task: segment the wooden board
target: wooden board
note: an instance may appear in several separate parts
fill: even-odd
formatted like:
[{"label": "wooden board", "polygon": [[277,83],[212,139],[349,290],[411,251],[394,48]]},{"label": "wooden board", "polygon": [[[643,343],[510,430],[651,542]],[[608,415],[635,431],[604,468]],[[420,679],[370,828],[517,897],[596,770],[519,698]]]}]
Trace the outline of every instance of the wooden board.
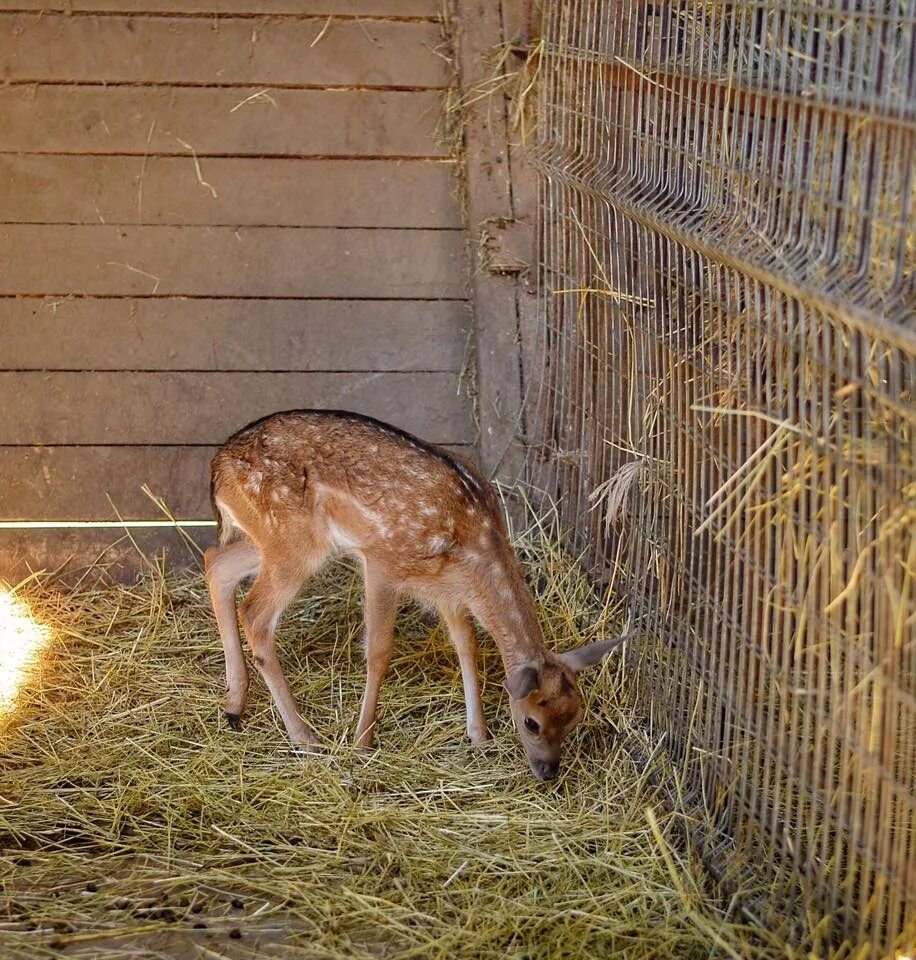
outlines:
[{"label": "wooden board", "polygon": [[75,17],[66,15],[0,14],[0,77],[11,82],[31,81],[235,85],[429,87],[445,87],[449,80],[446,60],[435,52],[441,41],[439,24],[429,22],[404,22],[340,20],[262,20],[228,19],[215,23],[210,19],[155,17]]},{"label": "wooden board", "polygon": [[[120,447],[99,446],[79,447],[0,447],[0,471],[7,482],[0,484],[0,519],[41,520],[51,515],[57,520],[113,520],[118,518],[163,520],[167,519],[142,489],[144,484],[165,500],[173,516],[182,519],[205,519],[211,516],[209,496],[209,464],[216,446]],[[467,456],[474,455],[471,447],[451,444],[450,449]]]},{"label": "wooden board", "polygon": [[459,301],[241,300],[121,299],[105,300],[91,299],[52,300],[32,299],[0,299],[0,328],[3,332],[0,368],[15,370],[227,370],[321,371],[370,369],[390,371],[429,370],[460,370],[465,360],[470,318],[466,304]]},{"label": "wooden board", "polygon": [[39,520],[51,516],[58,520],[113,520],[118,516],[136,519],[166,519],[141,488],[145,483],[155,493],[165,499],[174,516],[181,518],[205,518],[210,516],[209,491],[209,463],[216,446],[175,447],[0,447],[0,469],[9,482],[0,486],[0,519]]},{"label": "wooden board", "polygon": [[[466,168],[470,246],[477,256],[471,271],[475,321],[476,382],[481,423],[481,461],[488,474],[515,480],[521,465],[521,452],[517,439],[520,424],[521,388],[519,369],[516,276],[489,269],[490,246],[499,254],[501,228],[515,219],[513,213],[506,102],[502,90],[496,90],[488,97],[474,97],[466,114]],[[502,3],[489,0],[465,0],[460,4],[462,19],[458,48],[462,90],[466,95],[486,85],[492,68],[487,54],[507,41],[502,22]]]},{"label": "wooden board", "polygon": [[461,298],[464,293],[464,237],[457,231],[332,229],[314,228],[140,227],[11,225],[0,227],[0,294],[176,295],[230,297],[340,297]]},{"label": "wooden board", "polygon": [[[194,157],[67,157],[0,154],[0,220],[8,222],[196,224],[461,228],[452,163],[424,160],[393,161],[211,158],[195,162]],[[213,189],[201,185],[197,172]]]},{"label": "wooden board", "polygon": [[345,17],[422,18],[437,20],[441,14],[441,0],[264,0],[256,3],[251,0],[0,0],[0,10],[60,11],[69,14],[85,12],[128,13],[179,13],[210,18],[220,15],[259,17],[282,15],[300,17]]},{"label": "wooden board", "polygon": [[[174,530],[140,529],[131,531],[130,539],[122,530],[75,530],[0,530],[0,578],[14,584],[28,576],[31,571],[42,570],[52,572],[64,583],[80,581],[84,588],[103,575],[124,581],[132,581],[140,570],[165,552],[168,556],[170,567],[200,568],[201,557],[199,552],[188,547],[182,537]],[[215,533],[211,528],[187,531],[202,548],[215,544]],[[89,566],[95,571],[83,576]]]},{"label": "wooden board", "polygon": [[434,139],[442,108],[442,95],[436,91],[370,91],[233,88],[62,86],[0,86],[0,152],[16,152],[164,155],[233,156],[445,156],[447,148]]},{"label": "wooden board", "polygon": [[343,408],[378,417],[436,443],[466,444],[475,441],[469,408],[458,390],[458,375],[451,372],[422,372],[400,373],[366,371],[354,373],[178,372],[0,372],[0,445],[218,444],[242,424],[277,410],[306,407]]},{"label": "wooden board", "polygon": [[[544,373],[538,350],[540,333],[541,311],[538,296],[538,275],[541,256],[539,247],[540,237],[537,225],[539,217],[539,178],[529,160],[529,145],[510,135],[508,145],[512,184],[513,254],[529,266],[517,275],[515,284],[520,382],[519,407],[515,430],[518,447],[511,451],[502,473],[503,477],[513,482],[520,476],[537,486],[532,467],[533,459],[529,446],[529,414],[535,403]],[[543,8],[539,11],[525,0],[501,0],[504,36],[531,39],[541,35],[538,19],[543,16]],[[511,116],[518,114],[520,93],[526,87],[523,82],[510,89],[506,113]],[[525,68],[527,77],[532,78],[541,65],[536,53]]]}]

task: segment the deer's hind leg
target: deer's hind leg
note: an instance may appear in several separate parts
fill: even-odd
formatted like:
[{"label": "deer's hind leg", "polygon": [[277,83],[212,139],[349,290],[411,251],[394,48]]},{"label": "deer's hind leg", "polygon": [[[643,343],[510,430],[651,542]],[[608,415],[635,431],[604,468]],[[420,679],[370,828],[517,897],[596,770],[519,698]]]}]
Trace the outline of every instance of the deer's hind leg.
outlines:
[{"label": "deer's hind leg", "polygon": [[317,740],[314,732],[301,716],[279,661],[275,641],[275,630],[281,614],[297,595],[303,583],[318,570],[326,558],[327,550],[300,544],[295,559],[271,556],[269,548],[265,548],[260,571],[243,605],[241,618],[254,661],[280,713],[290,739],[294,745],[309,745]]},{"label": "deer's hind leg", "polygon": [[394,628],[398,605],[398,594],[374,564],[366,562],[364,570],[365,598],[364,604],[365,622],[365,646],[367,670],[366,685],[356,732],[356,746],[361,749],[371,748],[374,742],[377,710],[380,688],[389,668],[394,646]]},{"label": "deer's hind leg", "polygon": [[205,552],[204,559],[207,583],[224,651],[226,678],[225,714],[231,727],[236,730],[240,729],[240,719],[246,702],[249,681],[239,631],[235,598],[236,588],[242,580],[257,573],[260,565],[260,554],[256,546],[246,539],[223,546],[210,548]]}]

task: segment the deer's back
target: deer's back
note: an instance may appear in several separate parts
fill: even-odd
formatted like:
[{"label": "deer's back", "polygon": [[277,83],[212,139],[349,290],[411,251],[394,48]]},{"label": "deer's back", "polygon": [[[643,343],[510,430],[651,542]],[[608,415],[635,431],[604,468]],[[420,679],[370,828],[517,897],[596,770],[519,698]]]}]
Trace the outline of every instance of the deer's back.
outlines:
[{"label": "deer's back", "polygon": [[328,538],[329,545],[415,566],[451,555],[458,548],[465,548],[502,529],[500,507],[492,487],[473,464],[381,422],[350,413],[306,410],[275,414],[247,426],[228,439],[212,460],[213,502],[262,547],[303,536]]}]

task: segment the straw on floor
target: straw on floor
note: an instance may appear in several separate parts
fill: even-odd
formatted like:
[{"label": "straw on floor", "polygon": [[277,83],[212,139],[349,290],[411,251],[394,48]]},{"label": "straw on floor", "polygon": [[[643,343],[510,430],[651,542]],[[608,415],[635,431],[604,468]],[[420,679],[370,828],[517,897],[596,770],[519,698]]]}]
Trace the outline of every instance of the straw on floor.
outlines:
[{"label": "straw on floor", "polygon": [[[637,759],[619,654],[583,683],[590,700],[587,719],[572,738],[561,780],[549,786],[533,781],[509,723],[499,660],[489,640],[483,642],[484,699],[494,740],[480,750],[465,743],[460,675],[448,641],[434,619],[412,607],[401,611],[398,654],[383,694],[377,750],[364,756],[349,747],[362,685],[358,576],[341,563],[316,580],[280,625],[281,655],[304,712],[325,738],[323,757],[303,761],[292,754],[262,683],[254,676],[243,732],[233,734],[220,719],[223,682],[221,651],[201,576],[158,571],[127,587],[101,581],[72,591],[37,578],[17,593],[53,632],[53,642],[3,727],[0,784],[0,954],[8,959],[70,955],[100,957],[602,957],[659,958],[786,956],[714,902],[698,860],[683,846],[680,813],[663,808],[650,775],[659,765]],[[548,541],[524,543],[548,635],[562,648],[612,629],[611,617],[572,562]]]}]

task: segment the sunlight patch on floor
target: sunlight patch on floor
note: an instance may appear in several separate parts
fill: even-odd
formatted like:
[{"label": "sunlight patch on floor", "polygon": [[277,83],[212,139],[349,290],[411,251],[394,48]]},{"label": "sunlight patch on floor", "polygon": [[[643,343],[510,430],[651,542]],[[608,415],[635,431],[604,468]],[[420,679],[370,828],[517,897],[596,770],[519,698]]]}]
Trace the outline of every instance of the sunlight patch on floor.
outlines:
[{"label": "sunlight patch on floor", "polygon": [[31,672],[40,660],[41,654],[51,639],[51,630],[36,621],[27,605],[10,590],[0,586],[0,720],[15,708],[17,699]]}]

